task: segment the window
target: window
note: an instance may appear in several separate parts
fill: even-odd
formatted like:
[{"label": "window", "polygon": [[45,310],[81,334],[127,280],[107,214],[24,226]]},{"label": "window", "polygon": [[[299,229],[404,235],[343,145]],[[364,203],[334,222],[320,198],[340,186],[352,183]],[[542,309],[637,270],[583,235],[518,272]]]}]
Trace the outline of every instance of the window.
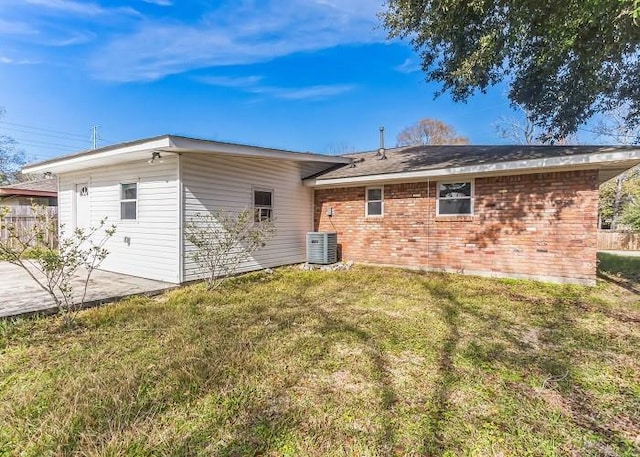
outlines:
[{"label": "window", "polygon": [[137,183],[122,183],[120,190],[120,200],[121,220],[137,220]]},{"label": "window", "polygon": [[273,216],[273,191],[263,190],[254,190],[254,221],[257,222],[267,221],[271,221]]},{"label": "window", "polygon": [[366,216],[383,216],[383,187],[378,187],[374,188],[372,187],[366,189]]},{"label": "window", "polygon": [[473,215],[473,183],[470,181],[464,182],[438,183],[437,190],[437,207],[436,214],[445,216],[452,215]]}]

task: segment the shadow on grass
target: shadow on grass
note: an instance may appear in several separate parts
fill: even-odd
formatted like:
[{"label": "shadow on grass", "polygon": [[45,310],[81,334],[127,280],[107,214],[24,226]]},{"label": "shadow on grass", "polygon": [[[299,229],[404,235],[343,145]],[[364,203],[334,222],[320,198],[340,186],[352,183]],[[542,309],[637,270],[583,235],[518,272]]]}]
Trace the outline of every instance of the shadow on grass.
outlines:
[{"label": "shadow on grass", "polygon": [[[286,373],[286,381],[277,389],[270,392],[267,398],[256,396],[245,402],[226,426],[228,430],[224,442],[217,445],[210,444],[211,455],[224,456],[257,455],[294,455],[303,451],[294,447],[287,447],[287,438],[296,433],[309,418],[309,412],[292,406],[288,400],[291,392],[315,370],[332,351],[334,346],[341,343],[352,344],[356,342],[364,347],[363,354],[368,357],[373,368],[370,377],[374,384],[381,412],[376,421],[378,431],[372,442],[376,450],[376,455],[387,456],[395,455],[395,449],[397,427],[394,410],[397,400],[393,385],[388,358],[378,335],[365,329],[366,325],[344,318],[339,307],[333,307],[330,303],[319,304],[309,297],[306,290],[315,284],[301,281],[297,293],[287,296],[286,305],[280,312],[275,312],[273,307],[249,306],[250,315],[237,317],[248,327],[258,322],[268,322],[270,327],[260,334],[252,334],[250,345],[245,347],[240,346],[216,358],[237,358],[238,354],[254,352],[262,344],[269,340],[288,340],[296,330],[294,323],[311,319],[316,322],[313,329],[317,337],[313,338],[314,349],[311,353],[296,352],[297,362],[288,365],[292,369]],[[189,438],[172,450],[172,455],[188,455],[202,449],[213,433],[209,427],[192,430]],[[224,390],[220,380],[212,384],[206,371],[211,369],[204,365],[205,375],[197,377],[196,385],[200,386],[201,394],[208,391]],[[251,360],[238,360],[235,364],[240,371],[248,370]],[[341,434],[319,429],[320,436],[329,433]],[[236,335],[231,328],[230,338],[237,339]],[[244,293],[241,286],[235,293]],[[213,423],[210,428],[223,425]],[[212,355],[203,354],[207,359]]]},{"label": "shadow on grass", "polygon": [[640,256],[625,256],[602,252],[597,253],[598,266],[597,273],[599,278],[616,284],[635,294],[640,294]]},{"label": "shadow on grass", "polygon": [[[498,313],[475,307],[451,298],[458,312],[481,324],[470,344],[463,351],[463,356],[470,360],[478,367],[484,367],[493,372],[501,366],[522,374],[527,379],[541,378],[541,383],[535,388],[521,382],[509,382],[509,388],[518,395],[538,399],[553,392],[561,396],[563,405],[570,411],[569,421],[597,438],[592,444],[604,455],[618,455],[612,446],[625,453],[640,450],[637,446],[625,439],[621,432],[610,425],[597,408],[597,399],[583,384],[576,370],[576,352],[589,351],[598,359],[604,359],[617,350],[617,342],[607,342],[578,325],[576,320],[582,312],[581,300],[574,297],[552,297],[537,300],[527,295],[511,292],[509,298],[523,304],[529,302],[536,307],[532,317],[537,321],[521,324]],[[506,340],[507,344],[501,346],[494,341]],[[629,391],[626,396],[633,399],[633,392]],[[530,332],[536,329],[536,335],[532,338]]]},{"label": "shadow on grass", "polygon": [[[389,363],[386,353],[379,341],[379,335],[374,335],[360,327],[338,317],[338,312],[331,313],[321,308],[315,309],[322,318],[322,326],[319,331],[324,335],[337,334],[345,334],[356,339],[366,347],[366,352],[375,370],[372,375],[376,384],[383,415],[379,419],[381,430],[377,437],[377,448],[381,456],[396,455],[394,450],[396,442],[397,427],[394,418],[394,408],[397,402],[397,396],[393,387],[392,375],[389,368]],[[336,344],[333,340],[330,345]]]},{"label": "shadow on grass", "polygon": [[443,321],[447,328],[447,334],[439,351],[436,369],[435,389],[430,401],[430,416],[428,420],[427,435],[423,438],[421,454],[426,455],[442,455],[447,448],[444,432],[447,425],[446,421],[450,407],[450,397],[459,378],[455,369],[454,356],[458,348],[461,336],[459,331],[461,305],[453,293],[442,284],[427,285],[427,290],[437,301],[436,305]]},{"label": "shadow on grass", "polygon": [[[213,294],[191,288],[176,292],[163,306],[113,308],[100,314],[110,316],[108,336],[85,335],[94,352],[79,355],[99,358],[106,367],[89,364],[79,356],[73,369],[81,378],[60,403],[79,399],[76,420],[53,438],[67,442],[56,448],[37,449],[43,454],[78,453],[97,448],[95,454],[130,455],[134,445],[142,456],[152,448],[160,455],[304,455],[303,445],[321,448],[315,456],[330,446],[347,452],[349,440],[370,450],[370,455],[396,455],[418,451],[420,455],[456,454],[471,438],[460,434],[494,419],[506,434],[518,427],[540,427],[531,432],[532,439],[568,440],[561,432],[554,436],[553,425],[541,424],[531,415],[499,411],[490,417],[469,414],[470,424],[457,423],[463,408],[454,395],[468,383],[490,382],[503,401],[519,405],[536,405],[545,394],[561,398],[564,417],[587,441],[592,439],[600,455],[618,455],[616,451],[634,450],[604,409],[598,408],[599,392],[591,390],[577,366],[577,358],[605,359],[622,352],[620,340],[612,341],[606,332],[579,324],[586,311],[579,307],[589,305],[589,313],[606,312],[572,289],[483,281],[460,284],[454,276],[403,273],[423,283],[416,286],[427,310],[425,328],[445,328],[428,348],[428,359],[435,379],[413,410],[422,415],[420,442],[403,450],[407,423],[415,417],[403,417],[403,385],[394,384],[394,340],[404,336],[391,320],[380,318],[375,309],[348,305],[362,298],[363,283],[325,276],[302,273],[291,277],[286,289],[272,276],[257,284],[238,280],[235,289]],[[366,366],[367,404],[372,410],[363,415],[375,425],[364,433],[330,412],[324,417],[312,408],[342,408],[336,401],[348,399],[349,391],[323,400],[314,375],[323,376],[321,388],[335,369],[353,370],[351,363],[335,357],[336,345],[356,347]],[[638,416],[626,405],[615,407],[633,422]],[[152,326],[152,338],[133,338],[136,331]],[[372,291],[385,299],[401,289]],[[311,392],[311,405],[293,397]],[[506,371],[519,373],[517,379],[501,378]],[[576,455],[595,455],[587,448],[576,450]],[[33,423],[44,417],[35,413],[26,417]],[[625,403],[634,393],[617,394]],[[117,347],[101,342],[118,339]],[[539,409],[546,413],[556,411],[553,406]],[[108,326],[95,322],[96,331]],[[122,357],[130,361],[119,364],[115,359]],[[631,334],[624,343],[636,343]],[[366,283],[381,283],[365,276]],[[430,339],[428,332],[417,337]],[[618,384],[615,389],[633,388]]]}]

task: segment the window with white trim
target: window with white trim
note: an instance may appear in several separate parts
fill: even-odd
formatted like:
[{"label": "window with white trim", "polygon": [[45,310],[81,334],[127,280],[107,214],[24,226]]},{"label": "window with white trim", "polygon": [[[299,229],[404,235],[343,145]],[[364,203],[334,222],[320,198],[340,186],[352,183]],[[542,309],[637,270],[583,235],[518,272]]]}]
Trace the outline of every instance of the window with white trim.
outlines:
[{"label": "window with white trim", "polygon": [[366,216],[383,216],[383,201],[384,197],[383,192],[383,187],[368,187],[366,190]]},{"label": "window with white trim", "polygon": [[137,183],[120,183],[120,220],[137,220]]},{"label": "window with white trim", "polygon": [[461,181],[459,182],[438,182],[437,187],[437,192],[436,215],[441,216],[472,215],[474,203],[473,191],[474,191],[473,181]]},{"label": "window with white trim", "polygon": [[254,222],[271,221],[273,218],[273,191],[261,189],[254,189],[253,195],[254,213]]}]

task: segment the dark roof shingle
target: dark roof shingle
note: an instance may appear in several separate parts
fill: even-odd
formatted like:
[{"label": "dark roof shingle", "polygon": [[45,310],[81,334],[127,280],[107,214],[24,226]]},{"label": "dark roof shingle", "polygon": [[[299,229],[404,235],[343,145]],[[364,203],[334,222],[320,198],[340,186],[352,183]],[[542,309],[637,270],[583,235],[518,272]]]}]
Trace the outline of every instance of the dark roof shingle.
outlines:
[{"label": "dark roof shingle", "polygon": [[587,154],[613,152],[627,150],[638,150],[639,146],[532,146],[528,145],[516,146],[494,146],[450,145],[445,146],[415,146],[389,149],[385,151],[386,159],[380,160],[376,151],[348,154],[344,155],[354,159],[355,164],[338,167],[315,178],[319,181],[326,179],[347,178],[363,176],[408,172],[500,163],[515,161],[542,159],[556,157],[566,157]]}]

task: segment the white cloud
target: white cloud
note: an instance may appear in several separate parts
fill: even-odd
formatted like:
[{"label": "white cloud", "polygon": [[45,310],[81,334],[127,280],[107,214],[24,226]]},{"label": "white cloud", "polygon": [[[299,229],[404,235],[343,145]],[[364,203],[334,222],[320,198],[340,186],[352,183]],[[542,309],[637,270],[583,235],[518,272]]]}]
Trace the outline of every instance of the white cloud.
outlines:
[{"label": "white cloud", "polygon": [[256,86],[263,78],[260,76],[236,77],[219,76],[205,76],[201,77],[196,77],[197,80],[205,84],[224,87],[235,88],[243,88]]},{"label": "white cloud", "polygon": [[352,90],[356,87],[353,85],[335,84],[337,85],[318,85],[306,87],[294,88],[270,87],[257,87],[248,91],[258,94],[264,94],[278,98],[288,100],[321,100],[342,94]]},{"label": "white cloud", "polygon": [[310,52],[346,44],[362,44],[384,40],[384,32],[375,28],[377,24],[376,14],[382,4],[375,0],[351,0],[335,4],[325,1],[292,0],[260,2],[246,0],[224,2],[221,6],[203,16],[199,22],[192,24],[160,22],[147,19],[131,34],[117,37],[96,52],[91,66],[96,76],[102,79],[121,82],[158,79],[167,75],[180,73],[197,68],[250,64],[265,61],[299,52]]},{"label": "white cloud", "polygon": [[153,4],[160,6],[172,6],[173,4],[172,0],[142,0],[143,2]]},{"label": "white cloud", "polygon": [[199,81],[206,84],[236,89],[247,93],[288,100],[319,100],[329,98],[352,90],[357,86],[346,84],[318,85],[300,87],[279,87],[260,84],[263,80],[262,76],[235,77],[221,76],[205,76],[196,78]]},{"label": "white cloud", "polygon": [[71,32],[68,36],[47,41],[45,44],[49,46],[60,47],[82,44],[89,42],[95,39],[95,34],[88,32]]},{"label": "white cloud", "polygon": [[397,71],[406,74],[417,72],[421,70],[421,68],[419,64],[414,62],[411,58],[407,58],[403,63],[393,68]]},{"label": "white cloud", "polygon": [[41,62],[30,60],[25,59],[19,60],[15,60],[5,56],[0,56],[0,62],[1,64],[12,65],[34,65],[39,63]]},{"label": "white cloud", "polygon": [[79,2],[71,0],[24,0],[29,4],[63,12],[66,13],[84,16],[97,16],[116,13],[123,13],[133,15],[141,15],[134,9],[129,7],[105,8],[93,2]]},{"label": "white cloud", "polygon": [[7,20],[0,18],[0,34],[15,35],[33,35],[38,34],[38,30],[26,23],[17,21],[13,21]]}]

